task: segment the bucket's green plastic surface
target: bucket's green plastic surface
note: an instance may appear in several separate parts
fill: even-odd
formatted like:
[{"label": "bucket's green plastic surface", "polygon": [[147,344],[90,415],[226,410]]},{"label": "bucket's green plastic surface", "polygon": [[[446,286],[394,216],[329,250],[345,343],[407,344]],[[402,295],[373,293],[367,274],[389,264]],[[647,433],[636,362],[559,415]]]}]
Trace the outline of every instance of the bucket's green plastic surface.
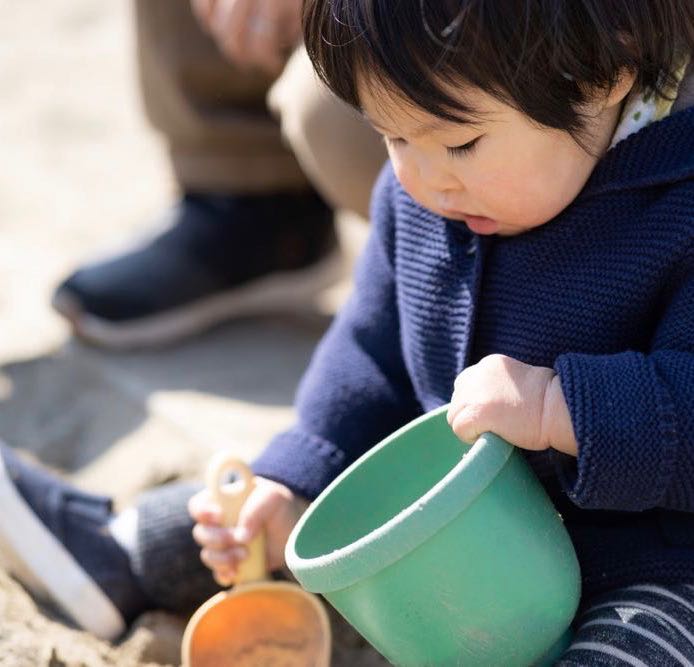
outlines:
[{"label": "bucket's green plastic surface", "polygon": [[559,515],[523,457],[515,448],[492,434],[485,434],[471,447],[459,441],[446,422],[446,405],[410,423],[376,446],[341,474],[308,509],[291,534],[286,549],[287,564],[301,584],[311,592],[321,593],[391,663],[404,666],[526,666],[541,662],[567,640],[567,632],[579,601],[580,579],[575,552]]}]

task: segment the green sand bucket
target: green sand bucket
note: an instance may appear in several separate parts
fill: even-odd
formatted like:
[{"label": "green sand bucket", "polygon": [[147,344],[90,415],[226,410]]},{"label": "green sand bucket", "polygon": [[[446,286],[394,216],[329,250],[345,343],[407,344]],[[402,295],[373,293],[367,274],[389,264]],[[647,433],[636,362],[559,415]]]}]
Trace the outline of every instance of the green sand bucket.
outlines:
[{"label": "green sand bucket", "polygon": [[298,522],[286,546],[287,565],[306,590],[321,594],[391,663],[407,667],[490,666],[506,667],[551,664],[567,646],[571,636],[569,628],[579,602],[580,580],[576,554],[561,519],[537,479],[518,450],[493,434],[482,435],[472,447],[460,442],[446,422],[446,405],[404,426],[360,458],[331,483]]}]

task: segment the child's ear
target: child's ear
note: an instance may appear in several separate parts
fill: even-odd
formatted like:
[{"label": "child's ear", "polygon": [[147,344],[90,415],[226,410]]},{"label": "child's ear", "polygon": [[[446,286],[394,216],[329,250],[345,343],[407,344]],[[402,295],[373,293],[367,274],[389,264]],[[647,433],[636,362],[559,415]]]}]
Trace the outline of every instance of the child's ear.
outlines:
[{"label": "child's ear", "polygon": [[619,77],[615,85],[604,100],[604,109],[620,104],[632,89],[636,80],[636,73],[627,69],[623,69],[620,73]]},{"label": "child's ear", "polygon": [[584,87],[586,94],[586,103],[584,109],[588,111],[588,116],[597,115],[615,106],[620,104],[632,89],[636,79],[636,73],[623,69],[611,90],[607,91],[603,88],[592,88]]}]

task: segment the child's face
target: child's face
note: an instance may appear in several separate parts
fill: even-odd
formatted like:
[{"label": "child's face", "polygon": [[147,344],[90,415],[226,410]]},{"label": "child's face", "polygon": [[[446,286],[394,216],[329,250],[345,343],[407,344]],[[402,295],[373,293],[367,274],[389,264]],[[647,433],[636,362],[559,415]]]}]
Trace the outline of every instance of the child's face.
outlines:
[{"label": "child's face", "polygon": [[541,127],[526,116],[478,89],[465,89],[465,102],[480,112],[480,121],[474,125],[443,121],[396,96],[379,93],[377,100],[371,92],[375,87],[360,86],[360,98],[364,112],[377,131],[384,136],[395,172],[404,189],[420,204],[445,217],[464,221],[474,233],[485,234],[516,235],[548,222],[573,201],[583,187],[599,158],[609,146],[620,112],[620,103],[630,86],[597,102],[587,112],[591,119],[589,145],[592,155],[579,146],[568,132]]}]

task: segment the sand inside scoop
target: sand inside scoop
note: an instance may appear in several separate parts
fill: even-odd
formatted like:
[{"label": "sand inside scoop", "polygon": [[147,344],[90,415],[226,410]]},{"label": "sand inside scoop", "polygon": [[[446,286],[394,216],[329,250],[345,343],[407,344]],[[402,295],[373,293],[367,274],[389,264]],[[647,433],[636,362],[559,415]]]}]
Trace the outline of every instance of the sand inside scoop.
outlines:
[{"label": "sand inside scoop", "polygon": [[309,667],[321,665],[320,657],[323,653],[324,630],[313,604],[299,591],[277,590],[271,583],[267,590],[259,589],[229,595],[208,610],[199,621],[191,640],[191,667],[223,667],[229,665],[235,667]]}]

